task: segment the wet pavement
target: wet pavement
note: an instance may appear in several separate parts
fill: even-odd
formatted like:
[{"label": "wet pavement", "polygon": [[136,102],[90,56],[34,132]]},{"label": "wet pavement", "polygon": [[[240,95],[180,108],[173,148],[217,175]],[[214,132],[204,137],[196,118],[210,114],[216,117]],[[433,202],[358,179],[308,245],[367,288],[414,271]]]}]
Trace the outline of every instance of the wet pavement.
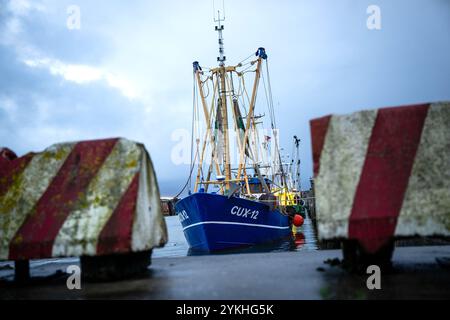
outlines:
[{"label": "wet pavement", "polygon": [[381,274],[381,290],[369,290],[366,285],[367,275],[356,275],[348,273],[340,267],[324,263],[327,259],[342,258],[341,250],[306,250],[281,252],[154,258],[147,274],[138,278],[122,281],[103,283],[90,283],[82,282],[82,290],[68,290],[66,286],[67,275],[65,271],[67,266],[78,263],[78,259],[49,260],[32,266],[32,279],[28,284],[18,285],[12,282],[14,271],[9,264],[1,263],[0,268],[0,299],[187,299],[355,299],[450,299],[450,271],[447,264],[441,262],[450,259],[450,246],[430,246],[426,247],[398,247],[395,251],[393,260],[394,270],[388,274]]}]

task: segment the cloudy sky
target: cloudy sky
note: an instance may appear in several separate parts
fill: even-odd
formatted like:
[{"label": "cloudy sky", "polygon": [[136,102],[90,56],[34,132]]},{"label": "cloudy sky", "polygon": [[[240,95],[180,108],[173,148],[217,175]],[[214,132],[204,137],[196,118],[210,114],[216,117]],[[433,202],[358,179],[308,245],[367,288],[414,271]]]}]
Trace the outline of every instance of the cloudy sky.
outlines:
[{"label": "cloudy sky", "polygon": [[[184,183],[188,173],[188,165],[174,165],[170,153],[177,142],[172,140],[173,131],[183,129],[190,130],[192,101],[192,61],[199,60],[203,66],[215,66],[217,54],[217,37],[212,19],[212,0],[177,1],[173,0],[122,1],[118,0],[0,0],[0,146],[7,146],[20,155],[30,151],[39,151],[57,142],[120,136],[145,143],[154,162],[163,195],[176,193]],[[237,63],[261,46],[265,47],[269,55],[272,88],[282,146],[290,152],[294,133],[301,138],[302,180],[304,186],[309,186],[308,179],[313,174],[308,120],[332,113],[346,113],[363,109],[442,100],[450,100],[450,0],[444,0],[356,0],[350,1],[226,0],[225,50],[229,63]],[[367,7],[375,4],[381,9],[381,30],[368,30],[367,25]],[[80,29],[68,28],[68,19],[72,18],[71,4],[80,9]]]}]

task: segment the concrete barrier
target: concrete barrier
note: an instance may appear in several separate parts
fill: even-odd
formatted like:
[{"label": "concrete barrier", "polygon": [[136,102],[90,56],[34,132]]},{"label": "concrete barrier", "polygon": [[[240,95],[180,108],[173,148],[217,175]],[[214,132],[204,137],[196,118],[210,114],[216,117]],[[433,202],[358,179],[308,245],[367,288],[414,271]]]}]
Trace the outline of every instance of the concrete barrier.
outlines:
[{"label": "concrete barrier", "polygon": [[157,181],[151,160],[143,145],[124,139],[109,139],[103,140],[56,144],[39,153],[30,153],[17,159],[12,152],[2,149],[0,164],[0,260],[23,260],[75,256],[99,256],[148,251],[155,247],[163,246],[167,241],[167,230],[160,206],[160,197]]},{"label": "concrete barrier", "polygon": [[316,209],[319,236],[320,240],[345,239],[356,239],[368,253],[374,253],[395,237],[428,236],[450,236],[450,102],[436,103],[397,107],[357,112],[349,115],[334,115],[312,120],[310,124],[311,128],[315,181]]}]

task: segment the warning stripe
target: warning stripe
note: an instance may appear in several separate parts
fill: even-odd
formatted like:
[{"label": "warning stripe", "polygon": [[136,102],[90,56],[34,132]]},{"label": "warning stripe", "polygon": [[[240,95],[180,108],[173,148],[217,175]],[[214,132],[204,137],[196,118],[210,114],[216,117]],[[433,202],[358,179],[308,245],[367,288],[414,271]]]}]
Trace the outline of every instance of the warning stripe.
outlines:
[{"label": "warning stripe", "polygon": [[33,157],[34,153],[30,153],[22,157],[15,159],[11,161],[5,159],[1,162],[0,171],[0,197],[2,197],[13,184],[13,183],[19,179],[19,177],[23,172]]},{"label": "warning stripe", "polygon": [[355,195],[349,223],[348,237],[358,239],[367,252],[374,253],[394,235],[397,219],[399,214],[419,143],[424,122],[430,105],[423,105],[380,109],[372,132],[363,168]]},{"label": "warning stripe", "polygon": [[395,233],[396,236],[409,236],[413,235],[426,236],[450,236],[450,124],[450,102],[440,102],[431,104],[426,118],[419,145],[399,216]]},{"label": "warning stripe", "polygon": [[325,141],[325,139],[331,117],[331,116],[326,116],[321,118],[315,119],[310,121],[310,126],[312,141],[312,146],[314,173],[314,177],[319,173],[320,165],[320,160],[322,151]]},{"label": "warning stripe", "polygon": [[74,144],[67,144],[58,148],[51,147],[40,153],[33,155],[32,159],[24,169],[22,174],[14,176],[14,180],[4,195],[0,196],[0,260],[8,259],[10,242],[48,187],[54,177],[63,164],[73,148]]},{"label": "warning stripe", "polygon": [[9,256],[10,260],[30,259],[52,256],[52,249],[54,240],[67,217],[79,201],[84,201],[86,187],[97,173],[103,163],[112,150],[118,139],[110,139],[99,141],[87,141],[77,143],[59,171],[52,181],[50,185],[37,203],[33,211],[22,225],[11,242]]},{"label": "warning stripe", "polygon": [[103,229],[99,237],[97,247],[97,255],[116,253],[125,253],[131,251],[131,242],[133,221],[136,210],[136,203],[139,185],[139,172],[134,177],[127,191],[123,196],[114,212]]},{"label": "warning stripe", "polygon": [[333,116],[330,120],[320,158],[320,169],[315,181],[316,207],[319,231],[319,237],[327,239],[331,237],[348,237],[348,220],[352,209],[354,197],[364,162],[372,130],[377,114],[377,110],[370,110],[342,116]]},{"label": "warning stripe", "polygon": [[[120,207],[120,203],[127,201],[132,204],[137,200],[129,196],[124,200],[124,195],[130,187],[134,177],[139,171],[140,165],[139,160],[142,152],[136,144],[128,140],[120,139],[116,144],[96,174],[83,192],[84,195],[82,200],[75,204],[67,218],[62,225],[54,242],[52,253],[52,257],[65,256],[96,255],[97,251],[99,236],[104,228],[108,224],[110,219],[114,219],[114,213],[123,209],[126,204]],[[127,219],[132,219],[134,212],[118,212],[118,214],[123,221],[121,221],[120,227],[126,229],[131,228],[126,225]],[[120,229],[115,231],[121,232],[124,230]],[[110,248],[103,253],[107,251],[111,253]],[[125,246],[129,246],[129,241]]]}]

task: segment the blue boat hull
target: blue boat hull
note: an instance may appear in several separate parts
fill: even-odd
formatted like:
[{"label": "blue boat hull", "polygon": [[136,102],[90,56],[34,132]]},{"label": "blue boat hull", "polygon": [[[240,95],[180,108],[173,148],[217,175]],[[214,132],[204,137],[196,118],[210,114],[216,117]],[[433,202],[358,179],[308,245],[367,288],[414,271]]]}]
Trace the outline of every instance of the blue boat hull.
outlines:
[{"label": "blue boat hull", "polygon": [[178,201],[175,207],[177,214],[182,224],[184,233],[191,250],[209,252],[265,243],[291,236],[291,226],[288,217],[282,214],[277,210],[271,210],[267,205],[257,202],[235,197],[229,198],[223,195],[203,193],[196,193]]}]

